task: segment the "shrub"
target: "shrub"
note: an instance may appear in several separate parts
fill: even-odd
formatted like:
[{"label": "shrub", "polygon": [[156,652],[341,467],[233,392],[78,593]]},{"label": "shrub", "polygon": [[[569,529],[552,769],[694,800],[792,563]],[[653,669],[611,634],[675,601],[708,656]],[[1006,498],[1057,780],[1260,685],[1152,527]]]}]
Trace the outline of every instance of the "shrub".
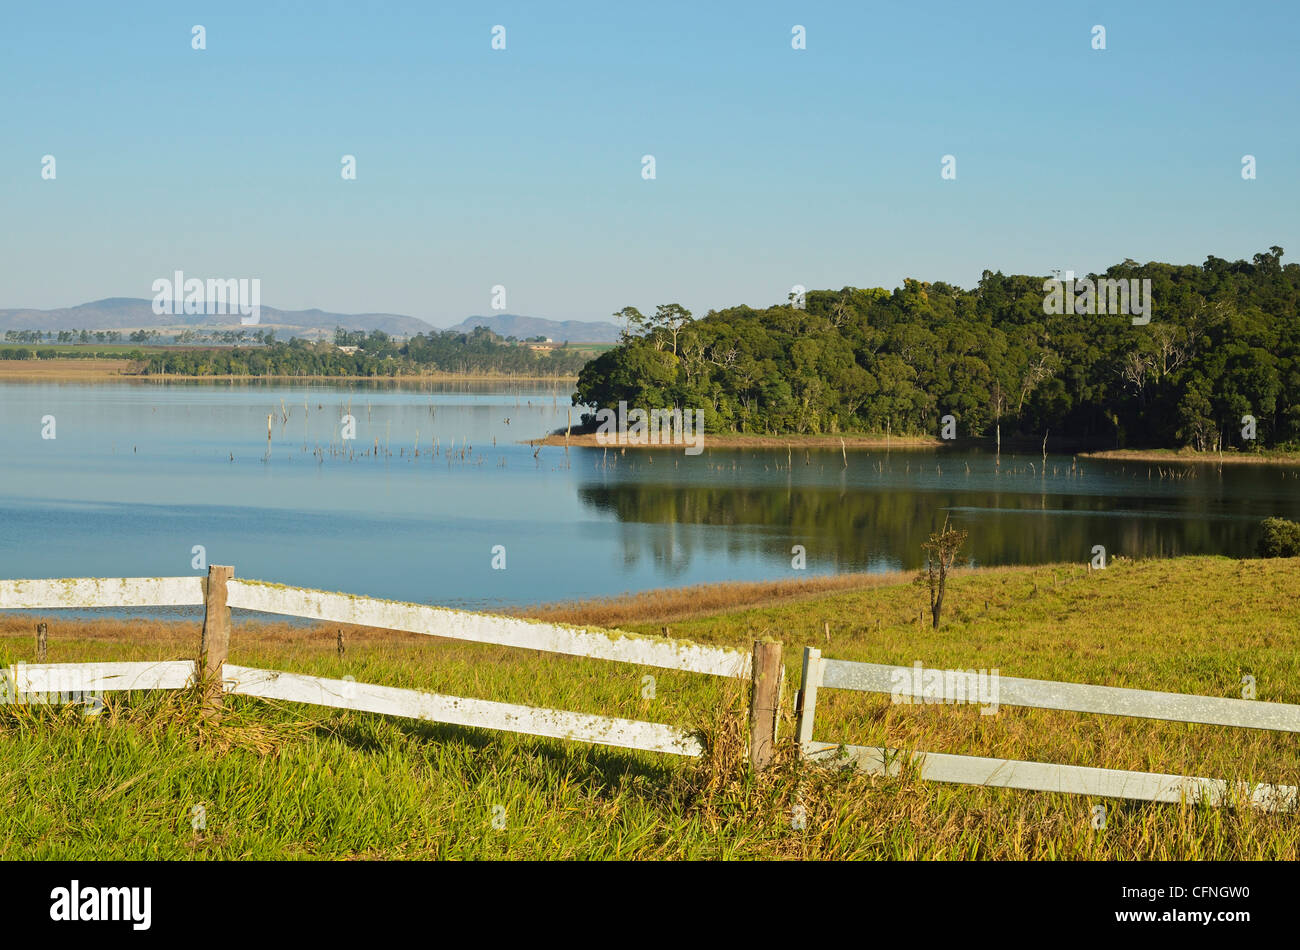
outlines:
[{"label": "shrub", "polygon": [[1293,557],[1300,556],[1300,523],[1278,518],[1267,518],[1262,523],[1263,533],[1258,547],[1260,557]]}]

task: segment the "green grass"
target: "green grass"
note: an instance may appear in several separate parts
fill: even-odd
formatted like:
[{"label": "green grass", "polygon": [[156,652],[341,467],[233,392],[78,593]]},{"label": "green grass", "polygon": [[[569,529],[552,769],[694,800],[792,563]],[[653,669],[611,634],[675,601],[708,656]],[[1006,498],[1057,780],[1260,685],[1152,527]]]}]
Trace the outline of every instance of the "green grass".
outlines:
[{"label": "green grass", "polygon": [[[937,784],[914,777],[876,778],[799,766],[790,754],[791,720],[783,722],[781,762],[771,773],[755,777],[743,766],[742,699],[733,683],[717,678],[405,635],[348,631],[345,657],[336,653],[333,633],[241,625],[232,640],[231,662],[699,728],[709,753],[694,760],[304,706],[233,698],[220,725],[201,725],[191,697],[174,694],[110,694],[104,714],[87,718],[72,708],[11,706],[0,709],[0,854],[12,858],[843,858],[1296,859],[1300,854],[1296,816]],[[1005,675],[1238,697],[1248,673],[1263,700],[1300,704],[1299,560],[1186,559],[1131,563],[1117,560],[1103,573],[1072,565],[966,573],[953,578],[944,625],[937,632],[916,622],[924,592],[909,584],[826,594],[672,622],[672,636],[744,647],[766,634],[786,643],[788,709],[803,645],[818,645],[830,657],[931,667],[996,668]],[[891,706],[888,697],[824,690],[819,697],[816,739],[1300,785],[1300,754],[1294,735],[1007,707],[990,717],[969,706]],[[91,626],[51,622],[50,662],[188,657],[197,650],[195,627],[102,622]],[[9,616],[0,621],[0,662],[32,661],[32,620]],[[1108,808],[1105,830],[1091,827],[1095,804]],[[190,818],[197,804],[206,812],[206,829],[195,831]],[[659,617],[624,628],[658,634]],[[792,827],[796,801],[807,811],[804,828]],[[641,698],[646,675],[655,677],[655,698]]]}]

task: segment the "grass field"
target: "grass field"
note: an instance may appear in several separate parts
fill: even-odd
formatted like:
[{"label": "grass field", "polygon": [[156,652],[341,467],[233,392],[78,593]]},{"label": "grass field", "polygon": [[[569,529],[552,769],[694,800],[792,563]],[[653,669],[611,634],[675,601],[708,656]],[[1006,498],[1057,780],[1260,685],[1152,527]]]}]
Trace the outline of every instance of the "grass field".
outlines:
[{"label": "grass field", "polygon": [[130,371],[134,364],[127,359],[101,359],[97,358],[77,359],[62,359],[30,360],[0,360],[0,381],[93,381],[132,378]]},{"label": "grass field", "polygon": [[[178,694],[110,694],[104,714],[86,718],[74,708],[11,706],[0,709],[0,856],[18,858],[347,858],[1286,859],[1300,858],[1300,827],[1295,816],[926,783],[911,774],[879,779],[801,766],[791,756],[792,721],[782,723],[779,767],[756,777],[743,765],[743,696],[735,684],[710,677],[399,634],[347,629],[341,658],[330,629],[241,623],[237,615],[230,662],[681,725],[700,730],[708,753],[691,760],[305,706],[233,698],[220,725],[200,725],[192,698]],[[555,621],[616,623],[625,629],[745,647],[762,634],[784,641],[791,693],[803,645],[817,645],[832,658],[998,670],[1004,675],[1239,697],[1243,675],[1254,676],[1259,699],[1300,704],[1300,617],[1295,608],[1300,560],[1187,559],[1126,562],[1090,574],[1080,565],[964,572],[951,583],[946,621],[937,632],[916,622],[924,593],[900,576],[843,578],[650,594],[526,611]],[[891,706],[888,697],[826,690],[819,697],[816,739],[1300,785],[1300,748],[1289,734],[1002,707],[996,716],[981,716],[977,706]],[[198,625],[103,620],[85,623],[51,621],[49,661],[185,658],[197,653]],[[33,660],[33,616],[0,615],[0,662]],[[1095,804],[1108,808],[1105,828],[1093,829]],[[807,812],[803,828],[793,827],[796,803]],[[195,806],[202,806],[206,827],[194,829]]]}]

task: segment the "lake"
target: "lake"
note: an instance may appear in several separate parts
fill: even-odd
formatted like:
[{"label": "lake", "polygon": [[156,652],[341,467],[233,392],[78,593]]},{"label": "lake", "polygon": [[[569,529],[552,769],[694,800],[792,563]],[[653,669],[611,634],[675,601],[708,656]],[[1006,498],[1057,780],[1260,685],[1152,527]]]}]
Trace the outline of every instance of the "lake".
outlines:
[{"label": "lake", "polygon": [[[1185,477],[1160,478],[1160,465],[1141,463],[1003,454],[1000,468],[990,453],[895,449],[849,452],[847,469],[839,451],[714,450],[687,457],[682,449],[614,450],[518,445],[567,424],[570,390],[542,384],[120,383],[0,383],[0,577],[191,575],[194,546],[203,546],[208,563],[234,564],[237,576],[419,602],[479,608],[608,595],[662,586],[802,576],[791,564],[795,544],[806,549],[806,574],[919,567],[921,542],[947,518],[971,535],[964,552],[975,565],[1088,561],[1096,544],[1126,557],[1253,553],[1260,519],[1274,514],[1300,519],[1300,474],[1294,466],[1175,466]],[[356,424],[355,440],[341,439],[341,418],[350,412]],[[505,569],[493,569],[495,547],[504,547]],[[46,416],[53,416],[53,439],[41,438]]]}]

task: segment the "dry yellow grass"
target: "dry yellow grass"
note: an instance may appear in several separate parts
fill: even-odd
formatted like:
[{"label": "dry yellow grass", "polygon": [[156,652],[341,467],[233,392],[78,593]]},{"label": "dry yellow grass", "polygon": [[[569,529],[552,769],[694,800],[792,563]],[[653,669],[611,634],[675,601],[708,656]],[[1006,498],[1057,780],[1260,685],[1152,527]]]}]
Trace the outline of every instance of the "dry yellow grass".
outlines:
[{"label": "dry yellow grass", "polygon": [[103,359],[45,359],[41,360],[0,360],[0,381],[83,381],[116,380],[126,378],[136,378],[128,375],[133,364],[131,360]]},{"label": "dry yellow grass", "polygon": [[1224,452],[1198,451],[1186,447],[1178,450],[1162,449],[1154,450],[1120,449],[1080,453],[1081,457],[1108,460],[1161,463],[1173,462],[1209,464],[1300,464],[1300,452],[1267,451],[1258,453],[1230,451]]},{"label": "dry yellow grass", "polygon": [[901,573],[876,574],[851,573],[786,580],[708,584],[682,588],[666,588],[611,597],[541,605],[511,610],[515,614],[552,622],[617,627],[633,623],[646,624],[667,623],[748,608],[790,603],[819,597],[830,593],[870,589],[903,583],[911,576]]}]

